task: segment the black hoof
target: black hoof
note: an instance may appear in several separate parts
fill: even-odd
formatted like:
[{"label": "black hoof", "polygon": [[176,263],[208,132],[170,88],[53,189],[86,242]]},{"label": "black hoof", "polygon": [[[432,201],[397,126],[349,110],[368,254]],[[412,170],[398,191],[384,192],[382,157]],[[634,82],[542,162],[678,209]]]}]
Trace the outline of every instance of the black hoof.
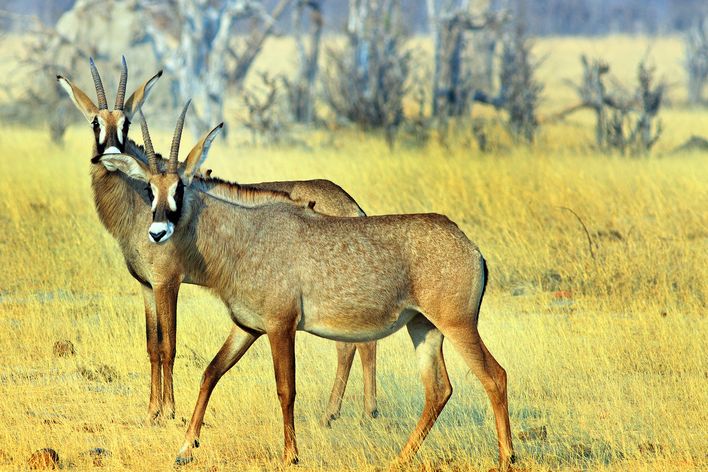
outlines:
[{"label": "black hoof", "polygon": [[510,462],[511,464],[515,464],[517,461],[516,455],[514,454],[513,453],[510,457]]},{"label": "black hoof", "polygon": [[376,409],[374,409],[370,414],[371,418],[378,418],[379,416],[379,411]]},{"label": "black hoof", "polygon": [[332,414],[328,415],[325,415],[320,422],[322,426],[327,428],[331,428],[331,423],[337,419],[339,418],[339,414]]},{"label": "black hoof", "polygon": [[192,457],[180,457],[178,456],[175,460],[175,465],[177,466],[181,466],[186,465],[190,463],[194,460]]},{"label": "black hoof", "polygon": [[200,446],[200,444],[199,439],[194,439],[193,443],[193,447],[195,448],[199,448]]}]

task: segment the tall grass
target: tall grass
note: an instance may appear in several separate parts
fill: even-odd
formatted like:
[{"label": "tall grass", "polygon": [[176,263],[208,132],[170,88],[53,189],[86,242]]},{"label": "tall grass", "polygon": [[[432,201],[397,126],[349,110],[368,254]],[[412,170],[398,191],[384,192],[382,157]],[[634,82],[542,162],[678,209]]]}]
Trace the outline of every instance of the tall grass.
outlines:
[{"label": "tall grass", "polygon": [[[220,176],[244,182],[281,179],[329,178],[350,192],[369,214],[433,211],[448,214],[482,250],[489,262],[491,279],[480,317],[480,331],[488,346],[509,373],[512,428],[522,467],[531,470],[697,470],[708,467],[708,362],[706,304],[708,282],[708,168],[701,154],[669,155],[668,150],[685,136],[708,129],[706,112],[670,110],[665,114],[666,142],[658,158],[636,160],[599,156],[591,150],[583,118],[545,128],[536,147],[510,148],[503,144],[485,156],[456,141],[445,148],[434,142],[422,149],[402,145],[392,153],[381,138],[352,131],[306,135],[309,148],[255,148],[218,142],[206,163]],[[29,453],[43,446],[57,449],[64,467],[80,470],[93,466],[85,451],[100,446],[113,452],[105,464],[116,470],[165,470],[171,465],[194,403],[202,370],[228,334],[231,325],[222,305],[203,291],[186,285],[180,296],[176,369],[177,420],[154,427],[144,427],[149,378],[139,286],[127,274],[118,247],[101,226],[93,208],[88,175],[88,130],[83,126],[70,129],[64,148],[53,147],[43,130],[6,127],[0,129],[0,396],[0,468],[24,471]],[[303,470],[375,469],[392,460],[416,422],[424,400],[408,336],[403,331],[380,343],[378,368],[380,419],[362,420],[362,382],[359,368],[354,369],[341,417],[329,431],[317,425],[334,378],[335,352],[333,343],[304,334],[298,336],[298,398],[295,415]],[[279,467],[282,427],[267,343],[260,340],[218,386],[208,409],[195,470],[261,470]],[[455,393],[418,455],[422,470],[488,470],[496,462],[496,440],[491,409],[480,385],[448,345],[446,357]],[[64,338],[76,344],[77,356],[60,358],[51,353],[53,343]],[[528,436],[545,425],[548,437],[522,440],[517,435]],[[157,132],[154,140],[158,149],[166,149],[169,135]]]}]

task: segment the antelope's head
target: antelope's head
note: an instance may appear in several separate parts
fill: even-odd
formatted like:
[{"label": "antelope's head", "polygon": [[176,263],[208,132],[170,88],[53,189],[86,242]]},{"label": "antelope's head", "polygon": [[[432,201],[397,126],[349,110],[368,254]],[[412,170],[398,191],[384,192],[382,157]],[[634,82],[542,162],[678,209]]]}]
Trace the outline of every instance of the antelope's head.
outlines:
[{"label": "antelope's head", "polygon": [[183,169],[179,169],[178,160],[180,141],[186,113],[189,106],[189,101],[185,106],[177,122],[171,146],[168,163],[164,172],[159,171],[157,158],[151,140],[146,122],[141,111],[141,126],[148,165],[128,154],[105,154],[94,157],[92,162],[101,163],[110,171],[119,170],[129,176],[147,183],[147,191],[151,200],[153,219],[147,235],[152,243],[162,243],[170,239],[183,212],[185,196],[185,191],[191,184],[200,167],[206,158],[211,143],[223,126],[223,122],[203,136],[190,152],[185,161]]},{"label": "antelope's head", "polygon": [[143,105],[154,85],[162,74],[161,70],[141,86],[125,102],[125,96],[128,72],[125,57],[122,57],[122,66],[114,110],[108,110],[107,99],[99,73],[92,58],[90,60],[90,65],[98,102],[98,106],[80,89],[62,76],[57,75],[57,80],[70,97],[75,105],[82,113],[90,123],[94,134],[96,155],[111,153],[124,153],[126,149],[126,144],[129,127],[133,118]]}]

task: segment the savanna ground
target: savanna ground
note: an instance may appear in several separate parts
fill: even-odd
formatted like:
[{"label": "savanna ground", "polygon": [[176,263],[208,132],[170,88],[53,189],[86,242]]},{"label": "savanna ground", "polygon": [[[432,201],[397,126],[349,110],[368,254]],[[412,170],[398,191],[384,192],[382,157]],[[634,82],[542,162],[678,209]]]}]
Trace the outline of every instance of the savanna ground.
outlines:
[{"label": "savanna ground", "polygon": [[[511,421],[520,468],[532,470],[696,470],[708,468],[708,324],[705,313],[708,282],[708,166],[705,153],[670,154],[670,150],[693,134],[708,134],[708,111],[681,108],[685,96],[679,39],[606,38],[539,40],[538,52],[549,54],[540,71],[546,86],[545,114],[573,103],[573,92],[562,81],[580,76],[579,52],[604,55],[621,81],[633,81],[637,61],[650,45],[659,71],[673,86],[668,93],[673,105],[662,113],[665,131],[653,158],[640,160],[602,156],[592,149],[592,116],[581,114],[542,129],[536,146],[511,148],[502,139],[493,153],[482,155],[461,139],[445,148],[434,142],[420,149],[403,144],[391,153],[381,137],[346,130],[305,134],[309,147],[252,147],[218,143],[207,162],[219,176],[244,181],[329,178],[348,190],[369,214],[434,211],[447,214],[479,245],[489,262],[491,280],[478,325],[485,342],[508,372]],[[33,450],[48,446],[58,450],[64,469],[85,469],[94,466],[85,452],[98,446],[112,452],[103,465],[118,470],[164,470],[170,468],[192,411],[202,370],[228,334],[231,324],[223,306],[203,290],[185,285],[180,296],[177,357],[175,372],[177,419],[151,428],[143,424],[148,398],[149,365],[145,348],[143,308],[138,285],[126,272],[118,246],[102,228],[93,209],[88,174],[90,132],[83,125],[70,129],[64,148],[53,147],[44,129],[0,126],[0,396],[0,465],[10,470],[23,470]],[[318,424],[334,378],[335,352],[333,343],[305,334],[298,335],[296,421],[302,470],[379,469],[395,456],[416,422],[424,400],[410,342],[404,330],[379,343],[378,384],[380,419],[362,419],[362,373],[355,363],[340,419],[328,430]],[[267,342],[261,340],[222,381],[212,397],[195,462],[187,470],[256,470],[280,468],[282,426]],[[492,412],[482,387],[448,345],[445,354],[455,393],[417,456],[414,470],[486,470],[495,466],[497,451]],[[76,356],[55,357],[52,346],[58,340],[69,340],[76,346]],[[257,67],[284,63],[275,59],[284,51],[273,46]],[[581,218],[593,241],[591,258],[586,234],[574,215],[560,207],[570,208]],[[155,131],[158,150],[167,148],[169,135]]]}]

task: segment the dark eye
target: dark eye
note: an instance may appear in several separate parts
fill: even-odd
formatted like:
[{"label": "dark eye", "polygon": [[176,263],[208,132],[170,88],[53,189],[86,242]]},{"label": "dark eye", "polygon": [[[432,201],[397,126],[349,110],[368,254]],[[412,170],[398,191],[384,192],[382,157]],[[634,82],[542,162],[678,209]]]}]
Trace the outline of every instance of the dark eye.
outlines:
[{"label": "dark eye", "polygon": [[146,192],[147,191],[150,201],[154,200],[154,196],[152,191],[151,186],[150,187],[149,185],[145,187]]},{"label": "dark eye", "polygon": [[94,119],[91,124],[93,128],[93,129],[97,129],[99,127],[99,123],[97,118],[94,118]]}]

